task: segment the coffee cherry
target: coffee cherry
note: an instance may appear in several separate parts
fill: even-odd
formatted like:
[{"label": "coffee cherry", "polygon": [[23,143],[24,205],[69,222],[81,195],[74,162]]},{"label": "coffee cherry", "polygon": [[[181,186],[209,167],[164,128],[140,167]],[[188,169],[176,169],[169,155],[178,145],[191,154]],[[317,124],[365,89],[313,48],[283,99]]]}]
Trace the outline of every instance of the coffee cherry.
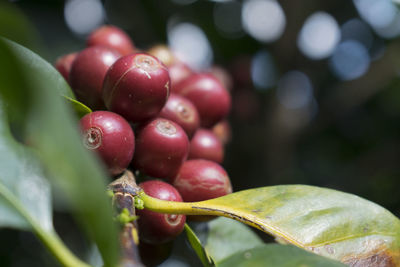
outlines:
[{"label": "coffee cherry", "polygon": [[189,140],[200,125],[200,121],[198,112],[196,108],[191,101],[182,96],[175,94],[171,94],[167,102],[162,110],[158,116],[164,118],[168,119],[176,123],[182,127],[186,133],[189,138]]},{"label": "coffee cherry", "polygon": [[228,144],[230,141],[232,137],[231,136],[231,127],[228,121],[227,120],[223,120],[214,125],[214,126],[212,129],[212,131],[217,137],[221,142],[224,145]]},{"label": "coffee cherry", "polygon": [[171,91],[175,93],[175,87],[181,82],[190,76],[193,72],[187,65],[181,62],[178,61],[173,64],[169,66],[168,66],[171,82]]},{"label": "coffee cherry", "polygon": [[80,121],[83,143],[85,147],[97,153],[108,168],[110,175],[116,175],[122,173],[130,163],[134,154],[135,142],[134,134],[128,122],[122,117],[117,114],[106,111],[97,111],[85,115]]},{"label": "coffee cherry", "polygon": [[175,57],[171,50],[166,46],[161,44],[151,47],[147,52],[147,53],[159,59],[164,65],[168,67],[172,65],[175,61]]},{"label": "coffee cherry", "polygon": [[117,50],[120,54],[124,56],[135,52],[135,48],[130,38],[124,31],[117,27],[108,25],[100,27],[94,31],[90,34],[87,40],[87,46],[105,46]]},{"label": "coffee cherry", "polygon": [[223,67],[217,65],[213,65],[209,70],[209,72],[213,74],[224,86],[228,91],[231,91],[233,86],[233,81],[231,76],[228,71],[223,68]]},{"label": "coffee cherry", "polygon": [[87,105],[91,108],[96,110],[99,109],[104,109],[104,104],[102,98],[102,87],[104,78],[106,73],[109,68],[120,56],[118,52],[110,48],[98,46],[94,46],[85,49],[78,54],[71,68],[69,79],[71,86],[76,95],[77,99]]},{"label": "coffee cherry", "polygon": [[183,164],[173,182],[174,187],[178,190],[185,202],[202,201],[223,196],[232,192],[232,188],[230,180],[225,170],[218,164],[207,160],[197,159],[195,160],[188,160]]},{"label": "coffee cherry", "polygon": [[230,94],[218,80],[212,74],[194,74],[189,77],[174,87],[174,92],[182,95],[191,100],[196,107],[200,115],[201,126],[207,128],[211,127],[226,116],[230,110],[231,102]]},{"label": "coffee cherry", "polygon": [[161,118],[157,118],[141,126],[137,131],[136,150],[133,162],[134,167],[148,175],[154,177],[168,179],[174,177],[177,173],[180,167],[187,158],[189,150],[189,141],[187,136],[183,129],[177,124],[169,120]]},{"label": "coffee cherry", "polygon": [[169,94],[170,81],[167,68],[156,58],[147,54],[142,53],[138,53],[122,57],[113,64],[106,75],[103,86],[103,97],[105,104],[108,109],[121,115],[131,122],[140,122],[151,118],[157,115],[161,110],[167,101]]},{"label": "coffee cherry", "polygon": [[73,63],[78,53],[76,52],[72,53],[70,53],[60,57],[56,60],[55,64],[55,68],[57,69],[67,82],[69,82],[69,74]]},{"label": "coffee cherry", "polygon": [[[170,241],[182,232],[186,219],[186,215],[165,214],[153,212],[145,209],[143,210],[136,210],[139,217],[138,222],[140,239],[151,244],[161,244]],[[181,202],[182,200],[181,196],[175,188],[169,184],[161,181],[152,180],[144,182],[139,185],[144,191],[149,196],[163,200],[173,201],[177,201]]]},{"label": "coffee cherry", "polygon": [[224,153],[224,148],[222,144],[215,134],[211,131],[206,129],[198,129],[193,137],[190,142],[190,147],[188,159],[204,159],[212,161],[219,163],[223,163]]}]

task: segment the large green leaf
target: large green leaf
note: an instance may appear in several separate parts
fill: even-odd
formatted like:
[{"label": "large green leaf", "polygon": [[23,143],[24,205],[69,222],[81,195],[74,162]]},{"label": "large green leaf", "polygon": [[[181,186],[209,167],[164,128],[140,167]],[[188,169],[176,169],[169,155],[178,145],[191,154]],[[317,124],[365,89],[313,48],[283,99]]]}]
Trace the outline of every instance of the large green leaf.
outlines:
[{"label": "large green leaf", "polygon": [[[46,179],[43,178],[43,171],[40,166],[38,161],[32,151],[28,148],[24,147],[19,143],[15,141],[10,132],[6,120],[2,103],[0,103],[0,200],[0,228],[4,226],[30,230],[32,226],[16,207],[20,206],[28,216],[44,229],[48,230],[52,230],[52,215],[50,187]],[[5,199],[6,196],[11,196],[11,198]]]},{"label": "large green leaf", "polygon": [[[41,163],[45,166],[47,177],[63,190],[71,209],[90,237],[94,239],[103,257],[105,264],[109,266],[116,265],[118,254],[117,229],[112,220],[112,211],[110,202],[105,193],[107,179],[101,166],[81,144],[76,119],[71,113],[61,95],[73,98],[71,91],[63,78],[52,66],[37,55],[25,48],[12,42],[0,38],[0,96],[12,123],[15,135],[33,148]],[[19,168],[22,166],[10,166]]]},{"label": "large green leaf", "polygon": [[324,257],[313,254],[289,245],[266,244],[233,255],[227,258],[218,264],[218,267],[253,267],[257,266],[270,267],[292,267],[296,266],[303,267],[344,267],[345,265],[337,261],[331,260]]},{"label": "large green leaf", "polygon": [[376,204],[356,196],[334,190],[302,185],[282,185],[241,191],[222,197],[197,203],[185,203],[162,201],[149,197],[142,192],[141,196],[146,208],[163,213],[209,215],[216,215],[229,217],[244,222],[276,237],[281,241],[289,243],[321,255],[353,265],[360,264],[359,266],[372,266],[377,262],[385,266],[395,266],[400,265],[400,220],[388,211]]},{"label": "large green leaf", "polygon": [[263,241],[247,226],[241,223],[231,219],[221,217],[208,222],[208,233],[205,245],[205,248],[209,255],[217,262],[221,261],[221,260],[241,251],[247,250],[263,244]]}]

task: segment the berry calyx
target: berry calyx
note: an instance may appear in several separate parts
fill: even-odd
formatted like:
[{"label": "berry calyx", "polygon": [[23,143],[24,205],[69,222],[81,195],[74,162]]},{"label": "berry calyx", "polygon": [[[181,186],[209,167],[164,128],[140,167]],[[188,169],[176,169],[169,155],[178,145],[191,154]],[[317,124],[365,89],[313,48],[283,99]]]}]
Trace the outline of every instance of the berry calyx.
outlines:
[{"label": "berry calyx", "polygon": [[[158,213],[145,209],[136,211],[139,217],[138,222],[140,239],[151,244],[158,244],[165,243],[173,239],[182,232],[186,219],[186,215],[166,214]],[[156,180],[151,180],[139,184],[146,194],[157,199],[182,202],[182,199],[179,193],[174,187],[167,183]]]},{"label": "berry calyx", "polygon": [[223,163],[224,153],[224,148],[221,142],[218,138],[212,131],[205,129],[198,129],[193,137],[190,142],[190,150],[189,154],[188,159],[204,159],[213,161],[219,163]]},{"label": "berry calyx", "polygon": [[218,164],[212,161],[197,159],[194,160],[187,160],[180,169],[178,174],[172,182],[173,186],[178,190],[185,202],[190,202],[201,201],[219,197],[232,193],[232,188],[230,180],[225,170]]},{"label": "berry calyx", "polygon": [[165,104],[168,98],[170,90],[170,80],[167,68],[156,58],[150,55],[141,53],[134,54],[122,57],[112,65],[106,75],[103,86],[103,97],[106,107],[110,110],[119,114],[131,122],[141,122],[156,116],[161,110]]},{"label": "berry calyx", "polygon": [[104,78],[108,69],[121,55],[116,51],[110,48],[98,46],[90,47],[85,49],[78,54],[71,67],[69,78],[70,84],[78,100],[95,110],[104,109],[104,104],[102,98],[102,87]]},{"label": "berry calyx", "polygon": [[135,49],[134,45],[129,36],[121,29],[115,26],[107,25],[98,28],[90,34],[87,40],[87,47],[96,46],[105,46],[117,50],[122,56],[134,53]]},{"label": "berry calyx", "polygon": [[150,176],[158,178],[168,179],[174,177],[177,173],[180,167],[187,158],[189,150],[189,141],[187,136],[183,129],[177,124],[169,120],[161,118],[157,118],[141,126],[137,131],[136,148],[136,152],[133,161],[133,166],[137,169]]},{"label": "berry calyx", "polygon": [[200,120],[198,112],[196,108],[191,101],[182,96],[172,93],[169,98],[164,107],[159,114],[159,117],[165,118],[175,122],[183,128],[189,138],[191,138],[199,126],[200,124]]},{"label": "berry calyx", "polygon": [[83,145],[88,149],[96,152],[100,157],[108,169],[111,175],[118,175],[124,171],[131,161],[134,153],[135,145],[135,139],[134,134],[128,122],[122,117],[114,113],[106,111],[96,111],[85,115],[80,121]]},{"label": "berry calyx", "polygon": [[151,47],[147,52],[147,53],[159,59],[162,63],[168,67],[172,65],[176,60],[174,55],[170,49],[165,45],[161,44]]}]

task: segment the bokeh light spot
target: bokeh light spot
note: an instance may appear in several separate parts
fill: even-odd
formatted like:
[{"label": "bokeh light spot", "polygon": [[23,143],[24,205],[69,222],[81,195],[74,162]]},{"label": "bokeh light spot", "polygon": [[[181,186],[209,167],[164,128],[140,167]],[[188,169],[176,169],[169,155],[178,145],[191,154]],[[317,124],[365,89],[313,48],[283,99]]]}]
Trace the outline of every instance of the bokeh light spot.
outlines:
[{"label": "bokeh light spot", "polygon": [[251,77],[254,84],[256,88],[261,89],[267,89],[273,87],[276,83],[277,76],[276,69],[272,56],[266,51],[261,51],[256,53],[252,59],[251,66]]},{"label": "bokeh light spot", "polygon": [[299,34],[297,43],[299,48],[303,54],[312,59],[316,60],[325,58],[330,56],[340,40],[340,31],[339,26],[335,19],[329,14],[324,12],[316,12],[307,18]]},{"label": "bokeh light spot", "polygon": [[242,21],[243,27],[248,34],[259,41],[264,42],[272,42],[278,39],[282,34],[286,25],[286,18],[284,12],[281,7],[279,3],[275,0],[248,0],[244,2],[242,12]]},{"label": "bokeh light spot", "polygon": [[337,48],[334,52],[330,60],[330,66],[335,75],[340,79],[345,80],[352,80],[358,78],[367,72],[370,64],[370,57],[367,50],[364,45],[357,41],[352,40],[348,40],[343,42],[339,44]]},{"label": "bokeh light spot", "polygon": [[298,71],[290,71],[284,75],[281,79],[278,84],[277,91],[277,97],[279,101],[282,105],[288,109],[295,109],[304,108],[312,104],[313,98],[313,89],[312,84],[308,76],[302,72]]},{"label": "bokeh light spot", "polygon": [[104,20],[105,14],[102,4],[99,0],[68,0],[65,5],[64,12],[65,21],[70,30],[76,34],[80,35],[84,35],[89,33],[102,24]]}]

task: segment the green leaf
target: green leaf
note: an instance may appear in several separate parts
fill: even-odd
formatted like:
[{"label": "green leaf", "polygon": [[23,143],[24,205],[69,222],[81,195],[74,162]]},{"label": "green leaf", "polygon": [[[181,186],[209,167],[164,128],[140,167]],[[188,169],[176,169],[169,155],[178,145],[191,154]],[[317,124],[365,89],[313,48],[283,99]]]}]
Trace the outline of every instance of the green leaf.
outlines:
[{"label": "green leaf", "polygon": [[71,210],[77,217],[84,229],[97,245],[107,266],[112,266],[116,264],[118,256],[117,228],[112,219],[112,210],[110,201],[105,192],[108,180],[103,169],[97,161],[81,144],[76,118],[67,107],[65,101],[59,96],[61,95],[73,98],[73,94],[63,78],[52,66],[37,55],[25,48],[15,43],[0,38],[0,56],[2,60],[0,64],[0,95],[9,115],[12,115],[13,131],[23,142],[29,143],[45,168],[48,178],[63,190]]},{"label": "green leaf", "polygon": [[263,244],[263,241],[247,226],[241,223],[231,219],[221,217],[208,222],[208,228],[209,230],[206,243],[205,248],[209,255],[217,262],[234,254],[238,252],[253,248]]},{"label": "green leaf", "polygon": [[271,267],[291,267],[295,266],[302,267],[344,267],[345,265],[337,261],[331,260],[327,258],[310,253],[290,245],[266,244],[236,254],[229,257],[218,264],[218,267],[252,267],[256,266]]},{"label": "green leaf", "polygon": [[214,261],[211,256],[209,256],[207,252],[202,245],[199,239],[194,232],[189,226],[190,225],[185,224],[185,230],[187,238],[191,246],[194,250],[204,266],[206,267],[210,267],[215,266]]},{"label": "green leaf", "polygon": [[163,201],[152,198],[143,193],[139,193],[145,204],[145,208],[164,213],[198,215],[213,215],[229,217],[244,222],[276,237],[281,241],[289,243],[321,255],[350,264],[359,264],[367,266],[371,262],[387,262],[396,265],[400,265],[400,220],[388,211],[376,204],[356,196],[334,190],[303,185],[284,185],[245,190],[222,197],[206,201],[191,203],[184,203]]},{"label": "green leaf", "polygon": [[65,99],[70,106],[71,104],[71,106],[79,118],[80,118],[86,115],[87,114],[92,112],[92,110],[88,107],[82,103],[76,100],[66,96],[64,96]]},{"label": "green leaf", "polygon": [[16,142],[10,133],[3,110],[2,103],[0,103],[0,227],[10,227],[28,230],[32,230],[32,227],[26,217],[28,216],[44,229],[48,231],[53,229],[52,222],[52,212],[50,191],[50,187],[46,179],[43,178],[43,172],[38,161],[31,150],[22,146],[21,144]]}]

